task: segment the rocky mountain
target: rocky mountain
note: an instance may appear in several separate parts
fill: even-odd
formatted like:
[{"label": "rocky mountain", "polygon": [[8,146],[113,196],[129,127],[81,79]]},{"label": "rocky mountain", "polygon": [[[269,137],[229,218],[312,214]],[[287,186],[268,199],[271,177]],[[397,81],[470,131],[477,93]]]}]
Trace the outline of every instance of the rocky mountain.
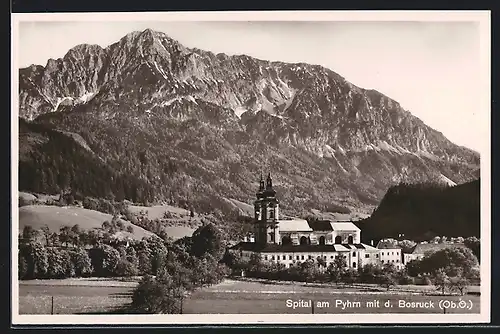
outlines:
[{"label": "rocky mountain", "polygon": [[[230,56],[186,47],[162,33],[149,30],[133,32],[106,48],[95,45],[79,45],[69,50],[63,58],[48,60],[46,66],[33,65],[19,70],[19,116],[27,121],[44,125],[56,130],[78,135],[92,153],[112,169],[123,175],[133,175],[155,189],[154,199],[173,203],[188,202],[201,210],[225,209],[229,197],[246,203],[253,200],[260,172],[271,172],[283,207],[295,213],[307,209],[328,210],[333,207],[371,208],[380,201],[389,187],[402,182],[433,182],[458,184],[479,177],[479,154],[466,148],[455,145],[437,131],[429,127],[390,98],[374,90],[366,90],[355,86],[331,70],[317,65],[265,61],[245,56]],[[47,191],[59,186],[56,181]]]}]

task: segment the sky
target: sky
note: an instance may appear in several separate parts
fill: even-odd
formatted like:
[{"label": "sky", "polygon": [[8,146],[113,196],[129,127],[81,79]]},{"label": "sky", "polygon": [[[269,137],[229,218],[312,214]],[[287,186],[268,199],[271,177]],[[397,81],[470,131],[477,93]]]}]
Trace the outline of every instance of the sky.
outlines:
[{"label": "sky", "polygon": [[71,21],[20,22],[18,32],[18,68],[35,64],[46,65],[48,58],[60,58],[73,46],[84,43],[98,44],[104,47],[117,41],[127,33],[148,28],[163,32],[188,47],[195,47],[217,53],[222,52],[230,55],[245,54],[261,59],[316,64],[329,68],[359,87],[377,90],[399,102],[401,106],[433,128],[441,132],[454,143],[480,151],[484,148],[484,119],[489,116],[489,111],[481,107],[483,85],[481,79],[480,28],[479,22],[467,21],[457,22],[387,21],[133,21],[116,21],[83,22]]}]

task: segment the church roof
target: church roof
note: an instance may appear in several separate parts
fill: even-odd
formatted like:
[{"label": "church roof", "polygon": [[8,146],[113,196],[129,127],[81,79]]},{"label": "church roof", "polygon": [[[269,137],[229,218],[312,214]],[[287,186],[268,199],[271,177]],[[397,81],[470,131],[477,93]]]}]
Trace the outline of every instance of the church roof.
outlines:
[{"label": "church roof", "polygon": [[382,240],[378,242],[377,247],[379,249],[400,249],[402,248],[398,245],[396,240]]},{"label": "church roof", "polygon": [[331,222],[331,225],[334,231],[359,231],[360,229],[354,223],[350,222]]},{"label": "church roof", "polygon": [[291,218],[293,219],[282,219],[278,220],[278,221],[280,225],[280,231],[285,232],[301,232],[306,231],[310,232],[314,230],[311,228],[306,220],[295,218]]},{"label": "church roof", "polygon": [[316,221],[311,221],[308,223],[311,228],[315,231],[333,231],[333,228],[330,221],[326,220],[318,220]]},{"label": "church roof", "polygon": [[422,254],[422,255],[428,252],[433,252],[441,250],[446,248],[461,247],[465,247],[465,245],[464,244],[454,243],[428,243],[424,244],[418,244],[414,246],[410,253],[413,254]]},{"label": "church roof", "polygon": [[240,250],[259,252],[264,253],[270,253],[285,252],[290,253],[313,252],[348,252],[352,250],[359,250],[378,251],[377,249],[368,245],[364,244],[341,244],[319,245],[289,245],[267,244],[261,244],[253,242],[241,242],[229,249]]}]

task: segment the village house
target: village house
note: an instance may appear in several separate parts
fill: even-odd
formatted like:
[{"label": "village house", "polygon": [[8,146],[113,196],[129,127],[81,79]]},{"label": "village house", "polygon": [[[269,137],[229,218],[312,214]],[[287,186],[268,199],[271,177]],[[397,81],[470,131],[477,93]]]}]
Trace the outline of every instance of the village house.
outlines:
[{"label": "village house", "polygon": [[403,257],[403,253],[401,247],[396,244],[393,240],[382,240],[377,243],[377,248],[380,252],[380,261],[382,265],[386,264],[390,264],[394,265],[398,269],[402,269],[404,266]]}]

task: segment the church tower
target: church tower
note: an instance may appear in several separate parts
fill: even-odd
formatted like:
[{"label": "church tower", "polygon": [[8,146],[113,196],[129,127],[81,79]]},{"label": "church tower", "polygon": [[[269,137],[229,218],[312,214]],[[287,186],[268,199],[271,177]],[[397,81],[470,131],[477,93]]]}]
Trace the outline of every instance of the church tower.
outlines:
[{"label": "church tower", "polygon": [[255,217],[255,242],[263,244],[279,244],[281,241],[279,235],[279,225],[278,221],[279,217],[279,203],[276,197],[276,192],[273,188],[270,172],[265,183],[262,174],[260,178],[259,189],[256,195],[257,199],[254,201]]}]

